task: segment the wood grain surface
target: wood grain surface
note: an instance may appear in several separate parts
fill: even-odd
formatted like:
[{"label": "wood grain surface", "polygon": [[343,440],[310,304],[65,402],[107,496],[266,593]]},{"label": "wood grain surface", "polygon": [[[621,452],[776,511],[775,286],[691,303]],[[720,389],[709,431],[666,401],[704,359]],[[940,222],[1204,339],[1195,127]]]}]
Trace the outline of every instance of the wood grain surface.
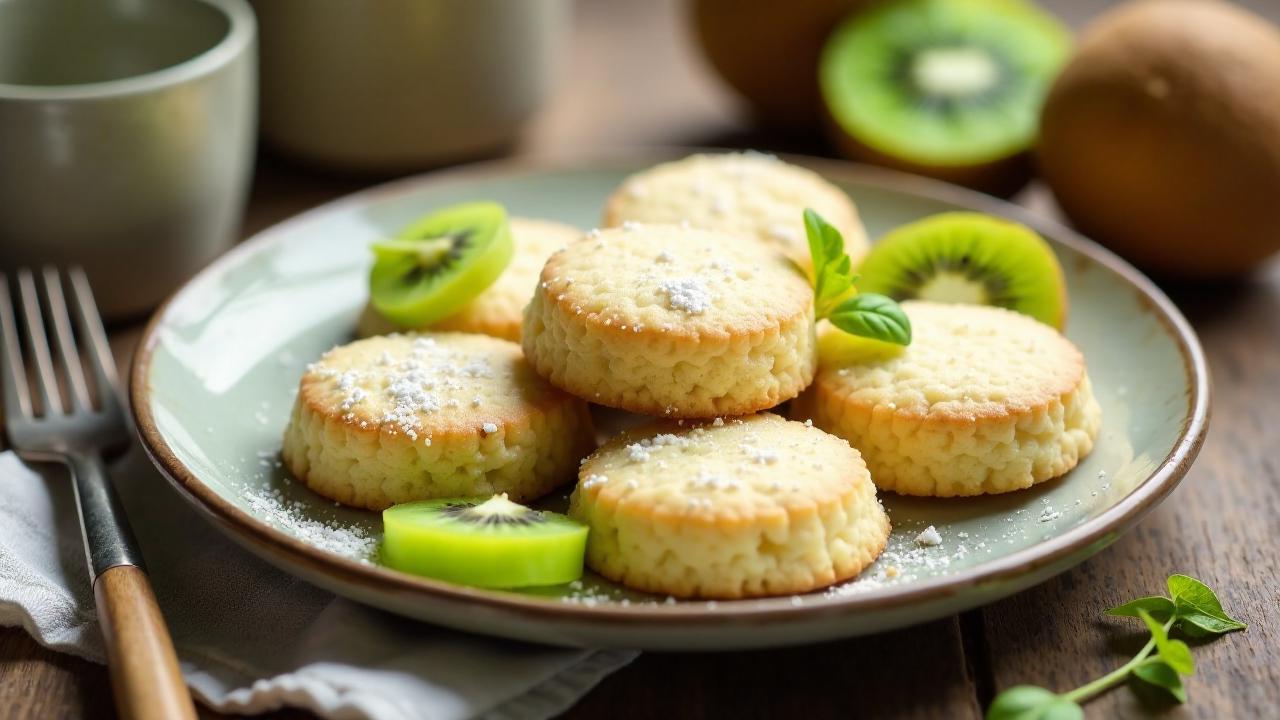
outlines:
[{"label": "wood grain surface", "polygon": [[[1121,600],[1162,591],[1167,574],[1186,571],[1218,589],[1228,609],[1251,624],[1249,630],[1194,649],[1200,672],[1188,682],[1191,704],[1176,707],[1120,689],[1087,706],[1089,717],[1274,718],[1280,705],[1280,547],[1280,461],[1273,455],[1280,436],[1280,264],[1251,281],[1227,287],[1167,287],[1201,335],[1212,367],[1215,394],[1210,435],[1198,462],[1173,496],[1112,548],[1050,582],[980,610],[914,628],[805,648],[722,654],[649,654],[605,680],[566,715],[575,718],[803,717],[808,718],[977,718],[995,691],[1025,682],[1065,690],[1125,662],[1144,639],[1133,622],[1101,618],[1101,611]],[[711,76],[686,37],[680,1],[589,0],[581,3],[563,84],[530,128],[518,152],[535,155],[560,155],[629,145],[750,145],[766,149],[822,153],[819,139],[755,136],[731,97]],[[0,718],[110,718],[114,714],[106,669],[40,648],[20,629],[0,629]],[[370,179],[320,177],[265,154],[261,159],[244,228],[245,236],[305,208],[370,184]],[[124,360],[138,337],[137,324],[113,328],[112,345]],[[1056,213],[1043,188],[1033,187],[1018,200],[1048,215]],[[266,718],[309,718],[304,712],[284,711]],[[200,707],[201,718],[222,717]]]}]

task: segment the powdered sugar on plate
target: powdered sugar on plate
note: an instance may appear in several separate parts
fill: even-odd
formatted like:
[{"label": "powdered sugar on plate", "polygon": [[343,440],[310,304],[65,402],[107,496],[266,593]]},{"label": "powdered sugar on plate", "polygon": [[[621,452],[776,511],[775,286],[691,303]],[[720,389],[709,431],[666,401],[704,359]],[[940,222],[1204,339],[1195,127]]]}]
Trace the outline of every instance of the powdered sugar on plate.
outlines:
[{"label": "powdered sugar on plate", "polygon": [[310,518],[308,503],[298,500],[290,500],[278,489],[255,489],[244,491],[243,496],[257,517],[314,547],[365,563],[371,563],[377,552],[378,540],[362,528],[334,522],[326,522]]}]

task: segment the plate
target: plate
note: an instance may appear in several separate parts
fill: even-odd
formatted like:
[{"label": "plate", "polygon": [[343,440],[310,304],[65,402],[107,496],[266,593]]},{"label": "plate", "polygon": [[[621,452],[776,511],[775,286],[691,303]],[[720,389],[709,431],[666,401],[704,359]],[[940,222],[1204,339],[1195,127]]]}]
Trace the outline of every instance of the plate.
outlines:
[{"label": "plate", "polygon": [[[918,623],[993,601],[1058,574],[1104,548],[1170,493],[1192,462],[1206,433],[1209,389],[1205,361],[1194,333],[1166,296],[1136,270],[1092,242],[1004,202],[937,182],[841,162],[788,158],[820,172],[855,197],[871,236],[932,213],[966,208],[1004,216],[1032,225],[1051,242],[1065,269],[1071,300],[1068,336],[1083,349],[1105,420],[1095,450],[1070,475],[1027,491],[968,499],[921,499],[882,494],[895,528],[887,552],[854,583],[803,596],[718,602],[680,602],[631,593],[590,575],[577,585],[527,592],[487,591],[401,574],[370,562],[380,535],[379,515],[336,506],[289,479],[276,457],[302,369],[325,350],[350,339],[357,315],[366,301],[367,246],[435,206],[481,198],[498,200],[515,213],[594,227],[607,194],[628,174],[675,155],[652,154],[559,164],[503,161],[395,181],[318,207],[264,231],[223,256],[176,293],[153,318],[143,337],[132,373],[131,401],[140,436],[153,461],[184,497],[233,539],[274,564],[332,592],[397,613],[462,630],[560,645],[665,649],[728,649],[796,644],[863,634]],[[942,546],[917,547],[913,538],[930,524],[941,532]]]}]

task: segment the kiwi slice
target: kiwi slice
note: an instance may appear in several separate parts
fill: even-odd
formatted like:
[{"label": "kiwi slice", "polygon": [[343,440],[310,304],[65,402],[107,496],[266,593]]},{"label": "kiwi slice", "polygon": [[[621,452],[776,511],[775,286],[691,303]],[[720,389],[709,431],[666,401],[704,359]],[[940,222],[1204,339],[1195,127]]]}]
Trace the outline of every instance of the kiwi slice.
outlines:
[{"label": "kiwi slice", "polygon": [[833,32],[824,49],[818,74],[825,104],[840,133],[874,154],[899,159],[916,169],[982,165],[1024,152],[1033,144],[1040,108],[1049,85],[1070,52],[1070,33],[1050,15],[1021,0],[898,0],[852,16]]},{"label": "kiwi slice", "polygon": [[491,202],[472,202],[447,207],[425,216],[411,224],[394,239],[373,243],[375,259],[370,275],[370,295],[374,308],[392,322],[407,327],[423,327],[455,314],[496,280],[510,262],[514,249],[506,211],[501,205]]},{"label": "kiwi slice", "polygon": [[998,306],[1021,312],[1059,329],[1064,326],[1067,312],[1067,297],[1063,272],[1052,249],[1037,233],[1020,224],[980,213],[956,212],[936,215],[896,228],[876,243],[859,268],[858,291],[884,294],[899,300],[913,299]]},{"label": "kiwi slice", "polygon": [[386,565],[405,572],[473,586],[491,588],[515,588],[553,585],[571,582],[581,577],[588,528],[563,515],[531,509],[510,501],[505,493],[488,498],[461,498],[420,501],[393,506],[383,511],[384,535],[381,557]]}]

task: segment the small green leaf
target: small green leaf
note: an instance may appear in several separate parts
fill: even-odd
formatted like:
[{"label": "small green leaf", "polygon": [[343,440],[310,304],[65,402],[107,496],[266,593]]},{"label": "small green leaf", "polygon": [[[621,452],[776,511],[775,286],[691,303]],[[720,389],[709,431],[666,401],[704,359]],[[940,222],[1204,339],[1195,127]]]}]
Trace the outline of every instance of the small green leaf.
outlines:
[{"label": "small green leaf", "polygon": [[1015,686],[999,694],[990,705],[986,714],[986,720],[1080,720],[1084,717],[1083,712],[1079,705],[1046,689],[1033,686]]},{"label": "small green leaf", "polygon": [[1181,640],[1172,639],[1159,653],[1160,658],[1181,675],[1193,675],[1195,671],[1195,663],[1189,646]]},{"label": "small green leaf", "polygon": [[868,293],[855,296],[837,306],[828,317],[831,323],[838,328],[850,334],[901,345],[909,345],[911,341],[911,326],[908,317],[898,304],[892,299],[882,295]]},{"label": "small green leaf", "polygon": [[1137,599],[1107,610],[1106,615],[1130,617],[1138,617],[1138,610],[1143,610],[1162,623],[1173,617],[1175,610],[1174,602],[1168,598],[1161,596],[1150,596]]},{"label": "small green leaf", "polygon": [[1134,668],[1133,675],[1147,683],[1161,688],[1167,691],[1180,703],[1187,703],[1187,696],[1185,688],[1177,671],[1164,662],[1157,660],[1150,660]]},{"label": "small green leaf", "polygon": [[815,285],[815,304],[819,305],[842,292],[831,287],[832,280],[842,278],[847,279],[846,290],[852,281],[848,278],[850,262],[844,252],[844,241],[839,231],[811,208],[805,208],[804,213],[804,223],[813,266]]},{"label": "small green leaf", "polygon": [[1175,574],[1169,577],[1167,582],[1175,607],[1175,614],[1180,628],[1188,634],[1196,637],[1206,634],[1220,634],[1246,628],[1246,624],[1231,617],[1224,611],[1215,592],[1200,581],[1187,575]]},{"label": "small green leaf", "polygon": [[1164,626],[1143,609],[1138,609],[1137,613],[1149,629],[1155,641],[1160,660],[1182,675],[1189,675],[1194,673],[1194,662],[1189,647],[1182,641],[1170,639]]}]

